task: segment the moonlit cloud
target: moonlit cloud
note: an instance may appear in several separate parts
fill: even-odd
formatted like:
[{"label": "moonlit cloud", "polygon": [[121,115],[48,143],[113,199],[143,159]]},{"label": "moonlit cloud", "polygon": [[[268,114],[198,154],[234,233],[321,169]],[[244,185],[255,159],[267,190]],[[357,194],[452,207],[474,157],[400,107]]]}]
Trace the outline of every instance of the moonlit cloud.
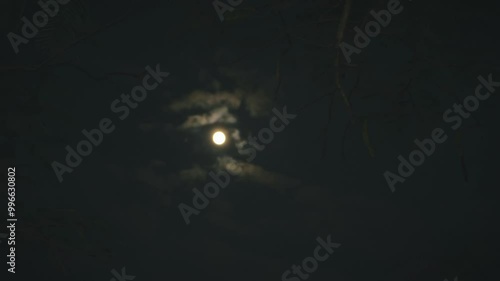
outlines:
[{"label": "moonlit cloud", "polygon": [[247,141],[241,139],[240,135],[240,131],[237,129],[233,129],[231,133],[232,139],[237,149],[239,150],[243,149],[243,148],[247,143]]},{"label": "moonlit cloud", "polygon": [[300,186],[300,181],[296,179],[277,173],[265,170],[263,167],[243,161],[239,161],[227,156],[219,157],[217,165],[219,169],[223,169],[237,175],[247,181],[254,182],[273,188],[280,190],[283,190]]},{"label": "moonlit cloud", "polygon": [[207,114],[195,115],[189,116],[187,119],[180,127],[184,129],[197,127],[219,123],[225,123],[229,124],[236,123],[237,120],[235,116],[229,112],[227,107],[221,107],[215,109],[211,111]]},{"label": "moonlit cloud", "polygon": [[[272,101],[267,93],[263,91],[258,91],[246,92],[241,90],[227,91],[218,91],[214,93],[200,90],[195,90],[186,97],[175,101],[166,106],[165,110],[177,113],[186,111],[199,110],[206,111],[211,110],[207,113],[204,113],[188,116],[186,121],[179,127],[182,129],[194,128],[219,123],[233,124],[237,122],[237,117],[229,112],[232,110],[236,110],[243,106],[248,111],[250,116],[255,118],[268,115],[272,106]],[[143,124],[141,129],[145,131],[151,130],[151,124]]]},{"label": "moonlit cloud", "polygon": [[242,94],[239,90],[231,93],[226,91],[223,92],[213,93],[197,90],[188,95],[186,98],[176,101],[172,103],[168,106],[168,110],[175,112],[178,112],[186,110],[199,109],[211,109],[217,107],[226,107],[229,109],[236,109],[240,107],[242,99]]}]

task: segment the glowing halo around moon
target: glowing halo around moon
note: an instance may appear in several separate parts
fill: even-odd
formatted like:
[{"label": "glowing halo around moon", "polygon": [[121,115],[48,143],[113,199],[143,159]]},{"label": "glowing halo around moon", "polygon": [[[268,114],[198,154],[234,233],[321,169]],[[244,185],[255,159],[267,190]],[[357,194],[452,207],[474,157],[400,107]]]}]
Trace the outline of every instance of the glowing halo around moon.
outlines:
[{"label": "glowing halo around moon", "polygon": [[212,138],[214,143],[217,145],[221,145],[225,143],[226,139],[226,137],[224,133],[220,131],[218,131],[214,133]]}]

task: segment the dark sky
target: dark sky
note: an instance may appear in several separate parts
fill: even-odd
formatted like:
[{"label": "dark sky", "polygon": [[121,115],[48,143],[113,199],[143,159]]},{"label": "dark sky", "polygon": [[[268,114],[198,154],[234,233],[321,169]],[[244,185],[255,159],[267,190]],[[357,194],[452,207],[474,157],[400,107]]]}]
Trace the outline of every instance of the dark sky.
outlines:
[{"label": "dark sky", "polygon": [[[211,1],[103,1],[73,0],[66,4],[15,54],[7,35],[12,32],[22,36],[22,17],[32,18],[41,9],[35,1],[8,0],[2,12],[0,49],[1,53],[2,117],[1,156],[2,170],[16,166],[16,274],[10,274],[4,266],[1,280],[109,280],[123,268],[137,280],[282,280],[282,274],[312,255],[320,237],[341,245],[309,275],[309,280],[380,280],[389,281],[498,280],[498,169],[500,135],[498,131],[499,87],[453,130],[460,115],[454,112],[444,119],[443,114],[472,95],[480,83],[479,76],[500,82],[498,7],[489,3],[401,0],[402,12],[391,15],[391,21],[348,61],[338,46],[338,30],[343,30],[342,42],[355,46],[356,26],[363,30],[374,19],[370,12],[387,9],[389,1],[324,0],[296,1],[243,1],[220,19]],[[398,174],[399,155],[406,159],[417,147],[414,141],[430,138],[441,127],[447,137],[404,182],[395,183],[393,193],[383,173]],[[115,126],[70,173],[64,173],[60,182],[53,167],[55,161],[66,166],[66,145],[75,149],[85,137],[81,131],[96,129],[105,117]],[[193,187],[201,191],[211,180],[210,172],[238,171],[229,182],[187,225],[179,209],[180,203],[193,207]],[[109,106],[123,94],[130,94],[156,66],[170,74],[123,118]],[[251,147],[247,138],[258,135],[283,108],[295,116],[261,151]],[[2,233],[7,233],[7,180],[2,192]],[[225,131],[228,142],[217,147],[210,138],[215,130]],[[6,239],[0,236],[2,261],[9,254]],[[346,5],[351,6],[344,28],[340,28]],[[243,150],[256,152],[250,162]]]}]

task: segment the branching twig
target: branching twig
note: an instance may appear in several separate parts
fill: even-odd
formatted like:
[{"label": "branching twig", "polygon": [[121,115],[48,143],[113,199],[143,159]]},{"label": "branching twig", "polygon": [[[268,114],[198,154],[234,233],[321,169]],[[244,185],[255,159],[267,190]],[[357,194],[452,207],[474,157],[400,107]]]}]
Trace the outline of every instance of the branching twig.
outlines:
[{"label": "branching twig", "polygon": [[351,0],[346,0],[345,2],[343,11],[341,16],[339,25],[337,30],[336,41],[337,46],[336,49],[336,55],[334,63],[335,71],[335,81],[336,91],[339,91],[347,107],[347,109],[352,118],[351,106],[349,101],[342,88],[340,81],[340,43],[342,42],[347,24],[347,21],[349,16],[351,5]]}]

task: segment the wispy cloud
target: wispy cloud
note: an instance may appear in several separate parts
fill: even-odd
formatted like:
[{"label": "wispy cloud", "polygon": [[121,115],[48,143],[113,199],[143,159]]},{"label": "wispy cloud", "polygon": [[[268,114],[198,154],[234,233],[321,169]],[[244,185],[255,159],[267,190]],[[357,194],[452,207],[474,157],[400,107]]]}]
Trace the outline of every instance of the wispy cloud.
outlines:
[{"label": "wispy cloud", "polygon": [[184,129],[192,128],[209,125],[217,123],[225,123],[229,124],[236,123],[237,121],[236,117],[228,111],[228,107],[221,107],[213,110],[206,114],[196,115],[189,116],[187,119],[180,127]]},{"label": "wispy cloud", "polygon": [[300,181],[282,174],[277,173],[265,170],[263,167],[243,161],[239,161],[227,156],[219,157],[218,160],[217,165],[219,169],[224,169],[231,173],[236,174],[241,178],[248,181],[253,182],[260,184],[283,191],[283,190],[300,186]]},{"label": "wispy cloud", "polygon": [[[271,112],[272,101],[264,91],[246,92],[241,90],[227,91],[218,91],[214,93],[200,90],[196,90],[189,94],[187,97],[174,101],[165,107],[166,111],[176,113],[197,110],[201,110],[203,113],[188,116],[186,121],[179,128],[186,129],[210,125],[217,123],[221,123],[232,124],[237,122],[237,117],[229,111],[236,110],[243,106],[248,111],[250,116],[255,118],[267,115]],[[151,130],[151,124],[143,124],[141,130]]]},{"label": "wispy cloud", "polygon": [[236,109],[240,107],[242,99],[242,93],[239,91],[232,92],[223,91],[225,92],[212,93],[204,91],[197,90],[188,95],[186,98],[176,101],[175,101],[168,106],[167,109],[174,112],[178,112],[186,110],[199,109],[211,109],[217,107],[226,107],[230,109]]}]

